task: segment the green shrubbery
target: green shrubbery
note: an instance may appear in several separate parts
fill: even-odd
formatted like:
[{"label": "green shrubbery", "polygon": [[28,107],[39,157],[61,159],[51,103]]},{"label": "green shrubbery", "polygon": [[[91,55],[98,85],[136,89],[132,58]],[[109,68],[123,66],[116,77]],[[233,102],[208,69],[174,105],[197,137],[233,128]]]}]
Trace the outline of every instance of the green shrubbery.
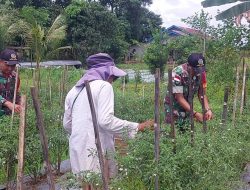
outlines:
[{"label": "green shrubbery", "polygon": [[238,129],[231,126],[223,130],[219,124],[215,127],[210,126],[210,129],[207,135],[201,133],[201,130],[197,129],[197,132],[195,136],[195,145],[193,148],[190,144],[190,133],[182,134],[177,136],[177,149],[176,154],[173,153],[171,139],[163,133],[161,137],[160,150],[160,156],[158,168],[156,166],[153,155],[154,155],[154,134],[150,132],[139,134],[135,140],[129,142],[129,147],[128,156],[120,158],[119,166],[123,168],[120,172],[120,176],[115,180],[113,185],[115,190],[119,187],[122,189],[140,189],[134,184],[138,184],[145,189],[154,189],[154,178],[157,173],[159,175],[160,189],[170,189],[175,190],[180,189],[201,190],[205,189],[210,190],[224,190],[232,189],[240,183],[240,175],[246,161],[250,159],[250,156],[248,152],[249,142],[247,139],[249,136],[249,126],[245,125]]}]

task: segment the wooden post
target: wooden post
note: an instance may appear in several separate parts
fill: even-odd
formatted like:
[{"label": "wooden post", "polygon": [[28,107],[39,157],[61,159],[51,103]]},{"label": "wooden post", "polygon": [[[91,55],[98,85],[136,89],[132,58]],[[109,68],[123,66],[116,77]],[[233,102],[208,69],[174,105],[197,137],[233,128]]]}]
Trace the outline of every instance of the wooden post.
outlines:
[{"label": "wooden post", "polygon": [[[159,109],[160,91],[160,69],[158,68],[156,69],[155,78],[155,107],[154,130],[155,135],[154,142],[154,147],[155,157],[156,167],[158,167],[159,157],[159,148],[160,130],[160,114]],[[159,179],[158,172],[155,177],[155,190],[158,190],[159,188]]]},{"label": "wooden post", "polygon": [[43,117],[41,110],[40,102],[38,96],[38,91],[37,87],[31,87],[31,92],[34,108],[36,113],[37,123],[37,127],[39,131],[40,138],[43,151],[44,158],[46,166],[45,169],[46,169],[47,177],[49,188],[51,190],[55,190],[55,186],[54,184],[52,171],[51,166],[49,159],[48,141],[46,136],[45,133]]},{"label": "wooden post", "polygon": [[236,68],[236,75],[235,90],[234,100],[233,107],[233,111],[232,122],[234,126],[235,123],[236,116],[237,102],[238,95],[239,83],[239,72],[240,68],[239,64]]},{"label": "wooden post", "polygon": [[188,100],[190,107],[190,128],[191,132],[190,130],[191,134],[190,132],[191,136],[191,146],[194,146],[194,119],[193,104],[193,96],[194,98],[193,91],[193,82],[192,78],[191,69],[189,65],[188,70],[189,75],[188,80],[189,87],[188,90],[189,88]]},{"label": "wooden post", "polygon": [[176,153],[176,133],[174,120],[173,113],[173,86],[172,75],[173,63],[170,63],[168,70],[168,86],[169,102],[170,113],[171,131],[171,136],[173,144],[173,152]]},{"label": "wooden post", "polygon": [[101,142],[100,141],[98,125],[97,118],[94,105],[93,99],[90,86],[89,83],[89,81],[84,81],[87,93],[89,103],[91,111],[92,118],[94,129],[95,139],[98,155],[101,171],[103,183],[103,188],[104,190],[108,190],[108,178],[105,166],[104,157],[102,150]]},{"label": "wooden post", "polygon": [[224,98],[223,111],[222,115],[222,119],[221,123],[224,127],[225,126],[227,118],[227,105],[229,93],[229,86],[227,86],[225,87]]},{"label": "wooden post", "polygon": [[25,95],[21,97],[21,106],[22,108],[20,113],[20,117],[19,134],[19,143],[18,156],[18,160],[17,177],[17,190],[23,190],[23,179],[24,161],[25,143],[25,136],[26,118],[26,97]]},{"label": "wooden post", "polygon": [[246,83],[246,71],[247,65],[245,63],[245,58],[243,58],[243,77],[242,92],[241,100],[240,111],[241,116],[243,112],[244,102],[245,93]]}]

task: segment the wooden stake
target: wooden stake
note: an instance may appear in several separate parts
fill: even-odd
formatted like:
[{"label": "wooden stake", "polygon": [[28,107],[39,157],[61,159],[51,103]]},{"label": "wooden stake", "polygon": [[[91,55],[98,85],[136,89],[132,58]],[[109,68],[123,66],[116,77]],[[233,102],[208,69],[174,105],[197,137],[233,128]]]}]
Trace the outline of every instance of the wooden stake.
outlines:
[{"label": "wooden stake", "polygon": [[240,66],[237,66],[236,69],[236,75],[235,90],[234,100],[233,107],[233,111],[232,122],[234,126],[235,123],[236,116],[237,102],[238,95],[239,81],[239,74]]},{"label": "wooden stake", "polygon": [[229,93],[229,86],[227,86],[225,87],[224,98],[223,111],[222,115],[222,119],[221,123],[224,127],[225,126],[227,118],[227,105]]},{"label": "wooden stake", "polygon": [[36,73],[35,69],[32,68],[32,76],[33,82],[33,86],[37,86],[36,79]]},{"label": "wooden stake", "polygon": [[89,103],[91,111],[92,119],[94,128],[95,138],[96,145],[97,149],[98,155],[101,171],[103,184],[103,188],[104,190],[108,190],[108,178],[105,166],[104,157],[102,150],[101,142],[100,141],[98,125],[97,118],[94,105],[93,99],[90,86],[89,83],[89,81],[84,81],[87,93]]},{"label": "wooden stake", "polygon": [[145,85],[143,83],[142,92],[142,96],[144,100],[145,97]]},{"label": "wooden stake", "polygon": [[11,120],[11,124],[10,126],[12,129],[13,125],[14,115],[16,100],[17,88],[18,84],[19,72],[19,68],[17,65],[16,70],[16,76],[15,81],[14,94],[12,103],[13,103],[12,113]]},{"label": "wooden stake", "polygon": [[205,115],[206,112],[204,102],[204,92],[202,78],[202,74],[200,74],[199,79],[200,86],[199,89],[201,94],[200,98],[201,97],[202,110],[203,118],[203,123],[202,121],[203,125],[203,132],[206,133],[207,133],[207,127]]},{"label": "wooden stake", "polygon": [[173,87],[172,74],[172,70],[173,64],[171,64],[169,65],[168,74],[168,85],[169,101],[170,114],[171,126],[171,136],[173,144],[173,152],[176,153],[176,134],[174,122],[173,111]]},{"label": "wooden stake", "polygon": [[47,177],[49,188],[51,190],[55,190],[55,186],[54,184],[52,171],[51,166],[49,159],[48,141],[46,136],[45,133],[43,117],[41,110],[40,102],[38,96],[38,91],[37,87],[31,87],[31,92],[34,108],[36,113],[37,123],[37,127],[39,131],[40,138],[43,151],[44,158],[46,166],[45,169],[46,169]]},{"label": "wooden stake", "polygon": [[125,84],[126,78],[124,75],[123,79],[123,83],[122,87],[123,91],[123,97],[125,93],[125,88],[126,82]]},{"label": "wooden stake", "polygon": [[48,83],[49,87],[49,101],[51,106],[52,100],[52,88],[51,75],[51,67],[49,67],[49,80],[48,78],[49,82],[48,80],[49,85]]},{"label": "wooden stake", "polygon": [[[154,133],[155,131],[154,145],[155,157],[156,167],[158,167],[159,157],[160,152],[159,154],[160,148],[159,148],[160,130],[160,114],[159,109],[160,91],[160,69],[158,68],[156,69],[155,78],[155,110]],[[159,188],[159,178],[158,174],[156,174],[155,179],[155,190],[158,190]]]},{"label": "wooden stake", "polygon": [[246,81],[246,73],[247,65],[245,63],[245,58],[243,58],[243,71],[244,69],[243,73],[243,77],[242,92],[241,101],[240,112],[241,116],[242,115],[244,106],[244,99],[245,95]]},{"label": "wooden stake", "polygon": [[194,129],[195,131],[194,126],[194,119],[193,104],[193,96],[194,98],[193,91],[193,81],[191,75],[192,77],[190,65],[188,68],[189,78],[188,76],[189,89],[188,100],[190,107],[190,122],[191,138],[191,146],[194,146]]},{"label": "wooden stake", "polygon": [[25,143],[25,136],[26,118],[26,97],[25,95],[21,97],[21,108],[20,117],[19,134],[19,143],[18,156],[18,160],[17,177],[17,190],[23,190],[23,179],[24,161]]}]

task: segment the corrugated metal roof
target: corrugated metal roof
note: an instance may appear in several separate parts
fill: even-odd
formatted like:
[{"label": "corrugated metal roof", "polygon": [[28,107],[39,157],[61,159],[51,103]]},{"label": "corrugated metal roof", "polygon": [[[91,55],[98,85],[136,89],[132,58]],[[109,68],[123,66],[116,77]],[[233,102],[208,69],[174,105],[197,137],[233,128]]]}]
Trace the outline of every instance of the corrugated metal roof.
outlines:
[{"label": "corrugated metal roof", "polygon": [[[83,64],[79,61],[71,60],[51,60],[53,61],[48,61],[40,62],[40,66],[42,67],[57,66],[80,66]],[[36,67],[36,62],[20,62],[21,67]]]}]

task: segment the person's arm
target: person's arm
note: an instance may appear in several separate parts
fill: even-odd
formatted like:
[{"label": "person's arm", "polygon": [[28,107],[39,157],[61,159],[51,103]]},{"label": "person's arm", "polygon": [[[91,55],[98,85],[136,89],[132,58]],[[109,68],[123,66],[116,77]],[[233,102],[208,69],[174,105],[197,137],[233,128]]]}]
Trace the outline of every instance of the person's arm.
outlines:
[{"label": "person's arm", "polygon": [[[184,87],[182,81],[182,77],[180,73],[176,73],[175,71],[172,72],[173,84],[173,94],[175,99],[186,112],[190,112],[190,106],[188,102],[184,97],[183,95],[183,91]],[[194,111],[193,110],[194,115],[193,115],[195,119],[202,123],[203,120],[203,115],[201,113]]]},{"label": "person's arm", "polygon": [[113,89],[111,84],[107,83],[105,83],[100,91],[98,98],[98,109],[96,110],[98,117],[98,123],[100,127],[114,134],[119,133],[117,134],[127,133],[130,138],[134,137],[138,130],[142,130],[141,126],[137,123],[124,120],[118,118],[114,116],[114,94]]},{"label": "person's arm", "polygon": [[[182,93],[177,93],[175,94],[174,95],[174,96],[176,100],[180,105],[183,109],[185,109],[186,112],[190,112],[191,110],[190,111],[190,106],[186,99],[184,97]],[[203,120],[203,116],[202,113],[201,113],[194,111],[193,110],[194,118],[196,119],[200,122],[204,121]]]},{"label": "person's arm", "polygon": [[[211,108],[210,109],[208,98],[206,94],[207,82],[206,76],[206,72],[203,72],[201,76],[203,92],[204,101],[205,115],[205,119],[208,120],[212,119],[213,118],[213,114]],[[201,94],[202,96],[201,90],[199,87],[198,96],[199,100],[202,105]]]},{"label": "person's arm", "polygon": [[63,126],[66,132],[70,135],[71,135],[72,129],[72,109],[70,105],[69,94],[66,96],[65,103],[65,108],[63,120]]},{"label": "person's arm", "polygon": [[[204,104],[205,112],[205,116],[206,120],[209,120],[213,118],[213,114],[211,108],[210,109],[208,98],[206,94],[206,88],[203,88]],[[201,99],[201,92],[199,88],[199,92],[198,95],[200,103],[202,104]]]},{"label": "person's arm", "polygon": [[[15,107],[14,112],[16,113],[20,113],[21,111],[21,104],[20,106],[21,102],[20,87],[20,78],[18,78],[17,83],[17,89],[16,94]],[[6,107],[10,110],[12,110],[14,106],[13,102],[8,100],[4,99],[3,103],[1,104]]]},{"label": "person's arm", "polygon": [[[10,110],[12,110],[14,106],[14,104],[11,102],[6,100],[2,105],[6,107]],[[15,106],[14,112],[16,113],[20,113],[21,109],[21,105],[17,104],[15,104]]]}]

